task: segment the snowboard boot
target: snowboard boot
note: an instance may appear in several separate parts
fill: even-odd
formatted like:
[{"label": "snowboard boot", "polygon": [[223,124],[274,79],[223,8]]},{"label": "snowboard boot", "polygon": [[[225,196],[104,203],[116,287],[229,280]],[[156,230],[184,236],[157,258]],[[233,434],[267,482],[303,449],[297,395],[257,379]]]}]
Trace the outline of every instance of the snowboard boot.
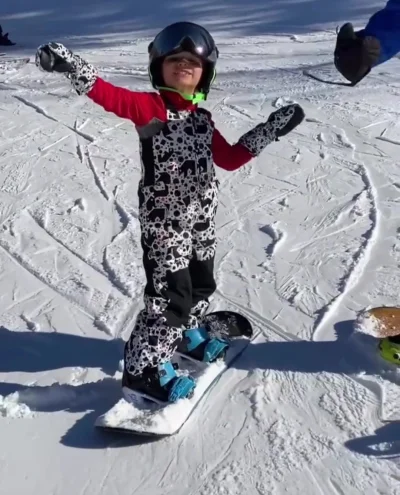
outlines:
[{"label": "snowboard boot", "polygon": [[398,336],[385,338],[380,341],[379,346],[380,354],[382,358],[390,362],[400,366],[400,335]]},{"label": "snowboard boot", "polygon": [[198,327],[189,329],[183,331],[182,340],[177,349],[178,352],[183,355],[196,361],[200,361],[208,363],[212,363],[220,359],[224,358],[229,345],[228,341],[224,339],[215,337],[211,337],[206,328],[207,327]]},{"label": "snowboard boot", "polygon": [[123,392],[127,400],[135,404],[143,403],[144,399],[159,403],[177,402],[179,399],[192,398],[196,384],[194,379],[190,376],[179,375],[176,373],[177,365],[170,362],[167,362],[152,368],[146,368],[141,375],[135,376],[131,375],[124,369],[122,381]]}]

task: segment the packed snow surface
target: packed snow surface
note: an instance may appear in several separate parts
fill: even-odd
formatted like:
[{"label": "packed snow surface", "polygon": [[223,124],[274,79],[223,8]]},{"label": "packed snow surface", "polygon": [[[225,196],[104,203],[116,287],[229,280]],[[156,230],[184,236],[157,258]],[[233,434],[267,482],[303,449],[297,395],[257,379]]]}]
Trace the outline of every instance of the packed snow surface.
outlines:
[{"label": "packed snow surface", "polygon": [[[352,20],[360,28],[383,2],[361,1],[242,1],[144,2],[92,0],[55,3],[45,0],[34,6],[28,1],[0,3],[0,22],[17,46],[0,50],[8,55],[0,57],[0,434],[0,494],[109,495],[279,495],[400,495],[400,480],[400,380],[399,371],[379,358],[374,337],[354,330],[356,316],[367,307],[399,304],[400,270],[400,62],[396,58],[375,70],[355,88],[322,84],[302,74],[305,69],[324,78],[342,80],[332,64],[336,25]],[[291,134],[270,145],[261,155],[236,172],[217,171],[220,182],[216,276],[218,287],[210,308],[236,310],[248,317],[260,335],[232,366],[177,435],[155,442],[94,429],[95,419],[120,400],[120,363],[124,345],[141,305],[144,283],[139,236],[137,187],[140,174],[138,142],[132,123],[105,112],[86,97],[78,97],[63,76],[42,73],[33,64],[37,45],[52,40],[62,42],[98,67],[101,78],[133,90],[152,90],[147,76],[147,47],[153,35],[168,22],[184,19],[204,23],[214,34],[220,49],[217,80],[204,106],[211,111],[217,127],[231,143],[282,105],[297,101],[306,111],[306,120]],[[27,64],[15,60],[23,55],[31,58]]]}]

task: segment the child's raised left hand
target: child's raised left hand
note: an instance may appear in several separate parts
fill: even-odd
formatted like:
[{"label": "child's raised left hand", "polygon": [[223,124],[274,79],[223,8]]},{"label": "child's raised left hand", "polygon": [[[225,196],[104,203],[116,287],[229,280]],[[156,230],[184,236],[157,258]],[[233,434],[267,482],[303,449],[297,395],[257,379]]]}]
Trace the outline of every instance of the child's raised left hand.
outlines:
[{"label": "child's raised left hand", "polygon": [[271,124],[274,131],[275,137],[276,140],[281,137],[286,135],[298,126],[305,118],[305,114],[302,108],[299,104],[291,104],[286,106],[285,106],[270,114],[267,122]]},{"label": "child's raised left hand", "polygon": [[281,108],[270,114],[270,115],[267,121],[258,125],[243,135],[242,135],[238,142],[245,147],[254,157],[259,155],[269,144],[292,131],[295,128],[303,121],[305,114],[303,110],[299,104],[291,104]]}]

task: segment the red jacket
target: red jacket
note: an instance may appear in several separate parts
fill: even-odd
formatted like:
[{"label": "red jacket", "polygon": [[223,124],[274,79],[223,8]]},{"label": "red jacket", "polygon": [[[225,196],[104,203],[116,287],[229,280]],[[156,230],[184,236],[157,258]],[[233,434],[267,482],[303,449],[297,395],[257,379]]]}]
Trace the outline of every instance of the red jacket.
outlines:
[{"label": "red jacket", "polygon": [[[191,102],[186,100],[177,93],[169,91],[161,91],[162,96],[155,92],[137,92],[115,86],[98,77],[92,89],[87,95],[90,98],[97,104],[103,107],[106,111],[111,112],[122,118],[131,120],[137,128],[145,127],[154,120],[165,122],[167,121],[167,110],[165,102],[166,100],[175,108],[179,111],[185,110],[192,111],[198,107]],[[250,161],[253,157],[245,147],[238,143],[230,145],[214,126],[212,141],[212,152],[214,163],[225,170],[232,171],[237,169]],[[214,124],[211,118],[211,114],[209,114],[210,122]]]}]

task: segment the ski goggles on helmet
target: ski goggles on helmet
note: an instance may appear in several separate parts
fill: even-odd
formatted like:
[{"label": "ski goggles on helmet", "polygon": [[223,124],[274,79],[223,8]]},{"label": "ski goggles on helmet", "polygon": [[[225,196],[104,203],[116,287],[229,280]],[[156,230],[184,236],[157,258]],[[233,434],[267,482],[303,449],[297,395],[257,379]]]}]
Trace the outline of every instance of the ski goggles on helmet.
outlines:
[{"label": "ski goggles on helmet", "polygon": [[210,62],[215,63],[218,57],[218,50],[212,37],[206,29],[196,24],[188,22],[179,22],[166,27],[161,31],[149,45],[148,50],[151,59],[161,58],[181,51],[187,51],[197,56],[203,60]]}]

